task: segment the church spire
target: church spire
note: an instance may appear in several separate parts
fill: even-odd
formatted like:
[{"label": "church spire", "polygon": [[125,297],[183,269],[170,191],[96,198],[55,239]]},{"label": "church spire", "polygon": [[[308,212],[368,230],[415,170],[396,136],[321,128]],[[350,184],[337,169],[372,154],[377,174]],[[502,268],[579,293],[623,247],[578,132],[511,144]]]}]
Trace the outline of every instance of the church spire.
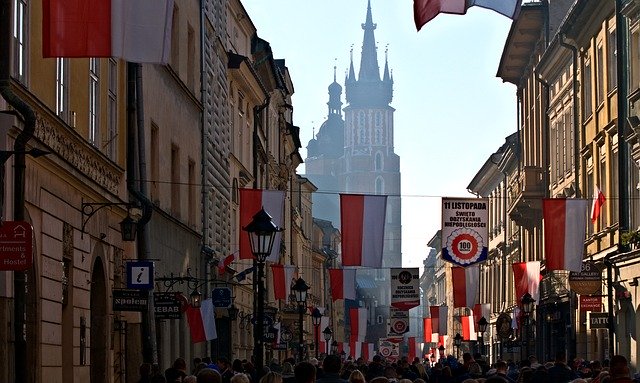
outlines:
[{"label": "church spire", "polygon": [[385,50],[385,65],[383,77],[383,82],[384,80],[386,82],[390,80],[389,68],[388,63],[388,47],[386,47]]},{"label": "church spire", "polygon": [[377,25],[373,23],[370,0],[368,0],[366,22],[362,24],[362,28],[364,31],[364,35],[362,49],[361,63],[359,71],[358,81],[380,81],[380,76],[377,55],[377,48],[375,42],[374,29],[375,31]]}]

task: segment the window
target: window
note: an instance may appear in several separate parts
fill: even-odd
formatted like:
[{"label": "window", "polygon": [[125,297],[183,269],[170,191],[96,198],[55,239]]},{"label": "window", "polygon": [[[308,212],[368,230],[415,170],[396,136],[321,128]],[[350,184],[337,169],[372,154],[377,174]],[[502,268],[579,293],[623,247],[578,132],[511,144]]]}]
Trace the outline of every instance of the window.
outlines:
[{"label": "window", "polygon": [[187,84],[190,90],[194,91],[195,83],[195,73],[197,69],[195,62],[196,55],[195,50],[195,34],[194,30],[191,25],[188,25],[188,35],[187,58]]},{"label": "window", "polygon": [[616,51],[617,45],[616,29],[609,29],[607,37],[607,84],[609,92],[617,88],[617,55]]},{"label": "window", "polygon": [[172,145],[171,152],[171,211],[175,218],[179,218],[180,210],[180,170],[179,149],[176,145]]},{"label": "window", "polygon": [[159,168],[159,136],[158,126],[153,122],[151,123],[150,142],[150,194],[151,198],[155,203],[159,203],[159,190],[158,186]]},{"label": "window", "polygon": [[375,114],[375,126],[379,128],[382,127],[382,112],[378,111]]},{"label": "window", "polygon": [[601,42],[596,48],[597,72],[596,84],[597,88],[596,93],[596,105],[600,105],[604,100],[604,50]]},{"label": "window", "polygon": [[583,81],[583,89],[582,93],[583,101],[583,111],[585,119],[591,116],[593,112],[592,107],[592,91],[591,66],[590,57],[587,55],[584,60]]},{"label": "window", "polygon": [[98,113],[99,103],[99,59],[95,58],[90,58],[89,61],[89,134],[89,141],[94,145],[98,145],[99,125],[99,117]]},{"label": "window", "polygon": [[171,59],[170,63],[174,70],[174,71],[179,72],[179,66],[180,52],[179,48],[180,44],[179,37],[179,9],[175,4],[174,6],[172,17],[171,38]]},{"label": "window", "polygon": [[69,123],[69,114],[68,107],[69,103],[68,96],[69,92],[68,85],[68,59],[62,58],[56,58],[56,114],[66,122]]},{"label": "window", "polygon": [[[594,172],[593,165],[593,158],[590,153],[589,155],[585,160],[585,169],[587,172],[586,183],[586,187],[582,195],[590,195],[594,189],[594,181],[595,183],[594,177],[593,170]],[[587,236],[593,235],[594,231],[594,224],[587,224]]]},{"label": "window", "polygon": [[108,120],[107,123],[108,128],[107,135],[103,148],[106,152],[107,156],[113,160],[115,160],[117,153],[117,142],[118,110],[117,104],[118,88],[118,68],[116,60],[110,58],[108,62],[109,68],[109,87],[108,92],[107,115]]},{"label": "window", "polygon": [[[596,185],[603,191],[603,193],[607,194],[606,189],[607,184],[606,180],[607,170],[606,146],[603,144],[598,146],[598,167],[599,165]],[[601,210],[599,220],[602,228],[608,226],[607,213],[607,206],[606,204],[601,207]],[[590,193],[593,193],[594,188],[592,188]]]},{"label": "window", "polygon": [[375,163],[374,168],[375,166],[375,171],[382,171],[382,154],[380,153],[376,153],[375,158]]},{"label": "window", "polygon": [[27,12],[28,8],[27,0],[15,0],[13,8],[14,12],[13,17],[13,55],[14,59],[13,66],[13,74],[16,79],[24,84],[26,81],[26,61],[28,57],[27,46],[28,26],[27,24],[28,16]]},{"label": "window", "polygon": [[[609,194],[608,198],[611,202],[610,206],[612,215],[612,223],[619,222],[619,213],[618,209],[619,203],[619,198],[618,171],[619,167],[618,163],[619,159],[618,146],[618,138],[617,134],[611,137],[611,167],[610,165],[611,173],[611,185]],[[633,186],[635,184],[630,184]],[[635,188],[630,188],[633,190]]]},{"label": "window", "polygon": [[188,163],[188,177],[189,181],[188,190],[189,190],[188,197],[188,222],[191,226],[195,225],[196,221],[196,181],[195,162],[191,158]]},{"label": "window", "polygon": [[365,116],[365,112],[363,111],[359,111],[358,116],[358,144],[364,144],[366,143],[366,139],[365,135],[366,135],[365,129],[366,121]]},{"label": "window", "polygon": [[383,194],[384,192],[384,182],[381,176],[375,179],[375,193],[378,194]]}]

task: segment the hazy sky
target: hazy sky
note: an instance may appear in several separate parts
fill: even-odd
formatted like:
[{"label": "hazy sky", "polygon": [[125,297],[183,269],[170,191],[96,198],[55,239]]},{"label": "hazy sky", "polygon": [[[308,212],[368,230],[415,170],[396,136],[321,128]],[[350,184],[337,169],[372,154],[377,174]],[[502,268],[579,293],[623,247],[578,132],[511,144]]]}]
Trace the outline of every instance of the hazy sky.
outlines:
[{"label": "hazy sky", "polygon": [[[440,14],[416,33],[411,0],[371,0],[380,67],[384,69],[386,48],[394,79],[394,96],[391,106],[395,108],[395,152],[400,156],[402,179],[403,266],[420,266],[427,253],[427,242],[441,226],[441,196],[471,196],[465,189],[486,159],[502,145],[506,136],[516,131],[516,87],[496,77],[502,52],[512,20],[490,10],[474,7],[465,15]],[[333,66],[337,66],[338,82],[344,86],[345,73],[349,65],[350,50],[353,45],[355,69],[358,74],[363,34],[361,24],[365,22],[367,0],[242,0],[261,38],[270,42],[275,58],[285,59],[295,87],[293,123],[301,128],[302,157],[306,159],[306,145],[327,117],[328,86],[333,80]],[[304,163],[297,172],[304,175]]]}]

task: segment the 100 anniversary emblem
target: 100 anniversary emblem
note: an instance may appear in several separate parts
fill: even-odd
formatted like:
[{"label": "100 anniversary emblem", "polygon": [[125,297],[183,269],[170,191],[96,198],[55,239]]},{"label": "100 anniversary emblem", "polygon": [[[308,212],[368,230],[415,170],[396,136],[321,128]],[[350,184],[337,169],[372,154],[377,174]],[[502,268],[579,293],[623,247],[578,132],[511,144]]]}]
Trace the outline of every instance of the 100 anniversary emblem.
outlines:
[{"label": "100 anniversary emblem", "polygon": [[442,198],[442,237],[443,241],[442,256],[443,260],[465,267],[486,260],[488,252],[488,200],[483,198],[479,199],[473,198],[462,199]]}]

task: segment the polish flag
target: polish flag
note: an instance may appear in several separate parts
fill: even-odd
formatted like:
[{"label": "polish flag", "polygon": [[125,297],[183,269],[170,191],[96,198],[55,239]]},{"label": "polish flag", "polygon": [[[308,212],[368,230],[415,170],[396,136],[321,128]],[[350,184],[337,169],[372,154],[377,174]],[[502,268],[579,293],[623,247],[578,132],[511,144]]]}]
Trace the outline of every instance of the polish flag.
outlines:
[{"label": "polish flag", "polygon": [[355,288],[356,282],[356,269],[340,269],[330,268],[329,273],[331,285],[331,295],[333,301],[340,299],[347,299],[356,300],[356,292]]},{"label": "polish flag", "polygon": [[441,336],[447,334],[448,306],[430,306],[430,311],[433,333],[437,333]]},{"label": "polish flag", "polygon": [[218,271],[219,275],[223,275],[225,271],[228,266],[239,259],[239,254],[237,251],[232,254],[229,255],[222,260],[218,265]]},{"label": "polish flag", "polygon": [[272,264],[271,266],[273,278],[274,290],[274,299],[278,299],[287,301],[291,291],[291,284],[295,270],[296,266],[292,265],[288,265]]},{"label": "polish flag", "polygon": [[516,305],[513,309],[512,314],[512,328],[515,330],[519,328],[519,325],[521,317],[521,313],[522,313],[519,307],[517,306]]},{"label": "polish flag", "polygon": [[561,199],[543,199],[544,238],[546,265],[546,270],[567,270],[577,272],[581,271],[584,249],[584,241],[586,237],[586,219],[589,200],[581,199]]},{"label": "polish flag", "polygon": [[[240,188],[240,227],[244,229],[252,220],[254,215],[259,212],[262,208],[272,217],[272,222],[279,227],[283,227],[283,216],[285,192],[278,190],[246,189]],[[240,259],[253,259],[249,237],[249,235],[245,230],[240,230]],[[275,237],[273,248],[271,254],[267,260],[278,264],[280,254],[282,233],[278,232]]]},{"label": "polish flag", "polygon": [[605,196],[598,186],[595,186],[594,193],[591,210],[591,219],[592,223],[595,223],[600,215],[601,212],[601,208],[604,204],[606,200]]},{"label": "polish flag", "polygon": [[454,298],[454,307],[465,307],[472,308],[475,304],[478,291],[479,281],[479,266],[475,265],[465,267],[452,267],[452,279]]},{"label": "polish flag", "polygon": [[473,309],[474,323],[478,323],[481,318],[484,317],[487,321],[488,322],[490,321],[491,313],[491,304],[489,303],[484,303],[482,304],[476,304]]},{"label": "polish flag", "polygon": [[422,343],[420,343],[416,341],[416,337],[408,337],[408,357],[409,363],[413,363],[411,362],[417,357],[421,357],[422,351]]},{"label": "polish flag", "polygon": [[137,63],[154,63],[167,64],[171,50],[171,36],[174,0],[42,0],[43,14],[42,43],[43,57],[68,57],[72,58],[85,57],[114,57]]},{"label": "polish flag", "polygon": [[462,335],[464,340],[477,340],[477,334],[475,330],[474,316],[463,316],[461,317],[462,329]]},{"label": "polish flag", "polygon": [[367,329],[367,308],[350,308],[349,315],[350,315],[350,319],[351,339],[356,340],[362,342],[365,340]]},{"label": "polish flag", "polygon": [[466,0],[414,0],[414,21],[418,31],[428,22],[434,18],[440,13],[462,14],[466,13]]},{"label": "polish flag", "polygon": [[512,264],[516,294],[516,297],[518,301],[527,293],[531,294],[532,298],[537,302],[539,299],[539,284],[541,279],[540,270],[540,261],[532,261],[530,262],[521,262]]},{"label": "polish flag", "polygon": [[344,351],[345,355],[350,355],[350,344],[347,342],[338,342],[338,354],[340,354]]},{"label": "polish flag", "polygon": [[362,347],[364,343],[359,341],[351,340],[349,344],[350,344],[350,351],[349,355],[354,359],[357,359],[361,357]]},{"label": "polish flag", "polygon": [[364,195],[340,194],[341,201],[342,259],[343,266],[360,266],[378,268],[382,267],[382,258],[384,243],[384,230],[387,196],[375,195]]},{"label": "polish flag", "polygon": [[189,325],[192,343],[198,343],[215,339],[217,338],[217,334],[216,330],[215,321],[214,307],[211,299],[202,300],[200,308],[194,308],[188,304],[186,311],[187,320]]},{"label": "polish flag", "polygon": [[429,343],[433,341],[432,338],[433,334],[432,323],[432,318],[428,318],[426,317],[424,318],[423,319],[423,339],[424,343]]},{"label": "polish flag", "polygon": [[364,342],[363,344],[362,342],[362,357],[364,361],[368,361],[369,362],[373,361],[373,357],[375,356],[374,344],[372,343],[368,343]]}]

